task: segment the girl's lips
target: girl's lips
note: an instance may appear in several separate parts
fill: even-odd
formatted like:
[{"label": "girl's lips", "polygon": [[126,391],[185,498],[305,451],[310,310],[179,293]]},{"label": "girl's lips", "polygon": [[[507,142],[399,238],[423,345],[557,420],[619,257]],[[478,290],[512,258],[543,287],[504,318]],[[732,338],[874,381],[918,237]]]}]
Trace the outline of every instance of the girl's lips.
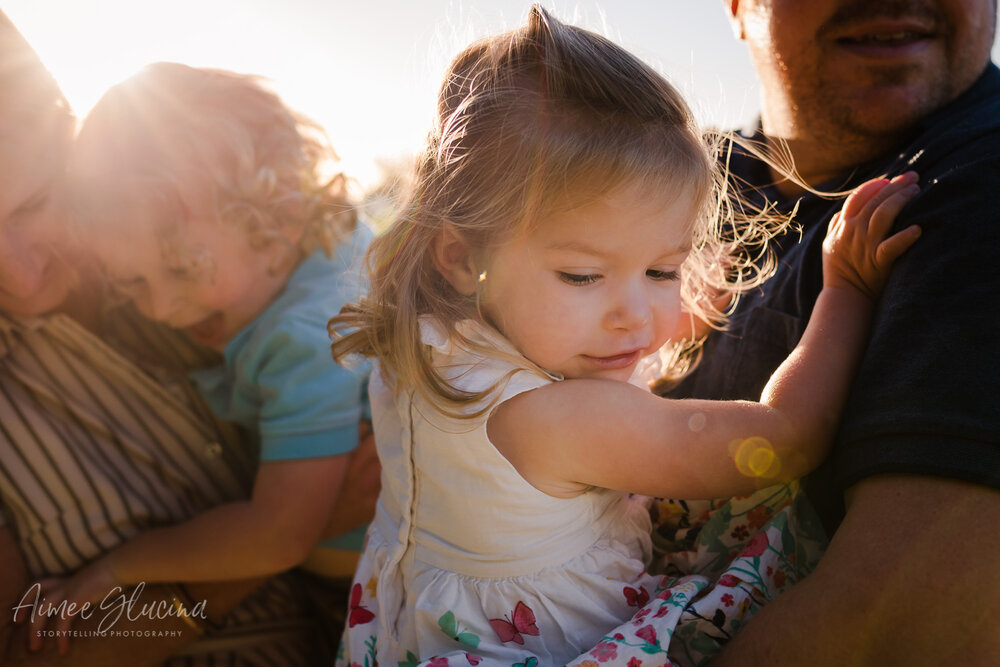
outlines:
[{"label": "girl's lips", "polygon": [[638,362],[642,355],[642,349],[637,349],[632,351],[616,355],[604,357],[596,357],[587,355],[583,355],[589,362],[604,369],[613,370],[626,368]]}]

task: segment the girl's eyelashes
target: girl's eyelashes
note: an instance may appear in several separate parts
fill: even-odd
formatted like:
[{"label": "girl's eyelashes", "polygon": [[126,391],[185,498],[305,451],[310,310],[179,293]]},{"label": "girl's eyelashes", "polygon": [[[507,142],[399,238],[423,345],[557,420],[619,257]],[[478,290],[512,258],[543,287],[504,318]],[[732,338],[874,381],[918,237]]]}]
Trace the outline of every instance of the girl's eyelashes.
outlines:
[{"label": "girl's eyelashes", "polygon": [[646,271],[646,276],[655,281],[673,281],[678,280],[680,276],[678,270],[666,270],[650,269]]},{"label": "girl's eyelashes", "polygon": [[[580,286],[591,284],[596,282],[603,277],[601,274],[579,274],[562,271],[558,271],[557,274],[562,281],[571,285]],[[653,281],[664,282],[679,280],[680,276],[679,271],[675,269],[647,269],[646,276]]]},{"label": "girl's eyelashes", "polygon": [[591,284],[599,280],[601,276],[598,274],[577,274],[559,271],[557,274],[562,281],[571,285],[575,285],[579,286]]}]

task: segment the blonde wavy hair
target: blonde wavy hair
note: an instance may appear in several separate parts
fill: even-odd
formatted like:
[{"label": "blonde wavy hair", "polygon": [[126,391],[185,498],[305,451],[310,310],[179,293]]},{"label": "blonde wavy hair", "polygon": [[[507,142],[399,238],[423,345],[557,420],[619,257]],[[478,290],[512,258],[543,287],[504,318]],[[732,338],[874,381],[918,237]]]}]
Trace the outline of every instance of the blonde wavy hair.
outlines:
[{"label": "blonde wavy hair", "polygon": [[85,118],[71,156],[68,176],[71,205],[83,233],[111,231],[129,222],[130,213],[140,210],[154,213],[157,229],[152,231],[164,238],[164,254],[175,267],[194,273],[212,259],[201,249],[187,247],[180,233],[180,221],[188,216],[193,202],[208,202],[217,220],[235,224],[244,231],[254,249],[285,240],[282,231],[301,230],[299,249],[304,256],[321,246],[329,255],[356,224],[356,211],[349,201],[345,175],[325,175],[337,158],[324,132],[316,123],[288,108],[258,77],[216,69],[196,68],[176,63],[155,62],[106,92]]},{"label": "blonde wavy hair", "polygon": [[[500,384],[475,394],[456,389],[435,369],[419,334],[419,317],[431,315],[461,346],[480,349],[456,330],[457,322],[478,316],[477,301],[461,295],[436,271],[431,258],[432,241],[448,225],[472,248],[487,252],[520,231],[543,222],[550,215],[597,199],[628,183],[673,192],[702,204],[691,223],[692,251],[682,270],[682,298],[686,308],[717,327],[724,325],[725,313],[741,293],[761,283],[772,271],[766,240],[783,229],[783,222],[763,211],[749,211],[730,196],[714,139],[706,140],[680,94],[662,76],[617,45],[594,33],[561,23],[536,4],[521,28],[473,43],[452,61],[439,94],[436,122],[416,163],[412,188],[392,226],[369,249],[370,295],[346,307],[329,323],[335,359],[357,354],[379,357],[385,378],[396,389],[413,387],[449,415],[470,414],[466,408],[493,395]],[[682,371],[698,344],[683,344],[670,365]],[[496,356],[496,350],[478,350]]]}]

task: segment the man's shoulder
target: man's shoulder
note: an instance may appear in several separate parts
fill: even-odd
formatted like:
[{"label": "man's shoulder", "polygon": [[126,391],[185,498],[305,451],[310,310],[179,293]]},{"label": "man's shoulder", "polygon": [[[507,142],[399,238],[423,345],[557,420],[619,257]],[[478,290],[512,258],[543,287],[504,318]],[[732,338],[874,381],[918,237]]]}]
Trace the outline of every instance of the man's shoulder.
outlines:
[{"label": "man's shoulder", "polygon": [[968,165],[991,164],[1000,164],[1000,71],[991,63],[987,69],[974,86],[954,100],[926,118],[913,142],[900,153],[896,161],[904,161],[912,168],[923,174],[945,172]]}]

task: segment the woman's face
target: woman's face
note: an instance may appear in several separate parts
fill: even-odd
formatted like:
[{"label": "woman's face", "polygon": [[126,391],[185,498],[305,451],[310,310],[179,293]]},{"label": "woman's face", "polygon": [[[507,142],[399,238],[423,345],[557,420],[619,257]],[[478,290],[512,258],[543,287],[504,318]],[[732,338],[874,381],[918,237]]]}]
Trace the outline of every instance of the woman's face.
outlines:
[{"label": "woman's face", "polygon": [[75,283],[75,273],[66,259],[64,216],[58,199],[57,188],[70,138],[71,118],[59,118],[46,122],[34,122],[32,127],[0,117],[0,242],[0,312],[24,315],[36,315],[55,309],[63,303]]}]

